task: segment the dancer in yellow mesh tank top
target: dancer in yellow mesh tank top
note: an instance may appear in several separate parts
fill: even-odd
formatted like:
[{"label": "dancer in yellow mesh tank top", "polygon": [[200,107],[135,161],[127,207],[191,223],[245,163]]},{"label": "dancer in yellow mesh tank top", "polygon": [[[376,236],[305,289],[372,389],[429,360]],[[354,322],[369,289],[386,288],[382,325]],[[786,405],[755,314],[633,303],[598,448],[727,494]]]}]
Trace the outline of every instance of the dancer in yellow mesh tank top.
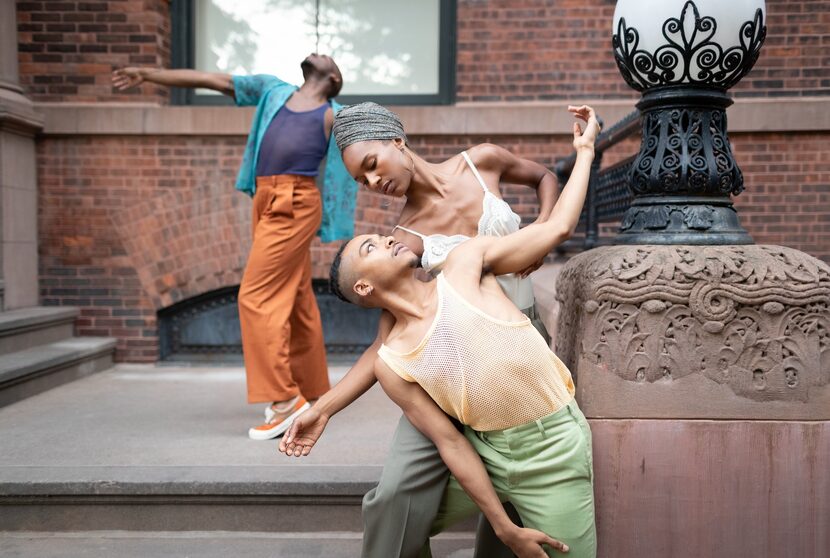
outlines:
[{"label": "dancer in yellow mesh tank top", "polygon": [[[519,557],[540,557],[555,550],[567,550],[570,556],[594,557],[596,553],[590,428],[573,398],[574,388],[570,372],[551,350],[526,316],[508,299],[494,277],[525,269],[571,235],[578,221],[587,189],[595,139],[599,128],[593,109],[585,106],[568,109],[588,124],[584,132],[574,123],[575,168],[548,221],[531,225],[504,237],[478,236],[453,249],[436,281],[425,283],[414,276],[420,258],[391,236],[361,235],[343,245],[332,266],[332,285],[346,300],[362,306],[384,308],[393,314],[396,322],[378,353],[375,369],[378,381],[416,427],[433,440],[452,475],[434,530],[438,531],[481,509],[499,536]],[[291,432],[280,448],[290,455],[306,455],[314,440],[291,439]],[[512,502],[527,528],[519,528],[509,520],[499,500]],[[463,434],[456,429],[447,414],[464,424]]]}]

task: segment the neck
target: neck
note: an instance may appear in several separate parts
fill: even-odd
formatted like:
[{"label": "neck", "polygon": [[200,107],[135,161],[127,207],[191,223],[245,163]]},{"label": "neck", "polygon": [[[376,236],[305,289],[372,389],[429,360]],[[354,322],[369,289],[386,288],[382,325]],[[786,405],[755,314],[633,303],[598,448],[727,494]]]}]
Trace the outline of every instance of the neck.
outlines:
[{"label": "neck", "polygon": [[427,316],[436,303],[434,293],[437,285],[437,281],[424,282],[417,279],[414,270],[405,278],[396,282],[394,290],[386,291],[380,298],[381,306],[392,314],[397,322],[405,325],[411,322],[420,320]]},{"label": "neck", "polygon": [[413,176],[406,194],[407,202],[417,207],[424,205],[429,201],[437,197],[442,198],[446,196],[446,190],[444,186],[447,182],[447,178],[438,172],[438,165],[429,163],[410,150],[407,150],[414,163]]},{"label": "neck", "polygon": [[329,90],[328,80],[310,77],[304,81],[298,91],[310,99],[321,102],[321,104],[328,101],[327,95]]}]

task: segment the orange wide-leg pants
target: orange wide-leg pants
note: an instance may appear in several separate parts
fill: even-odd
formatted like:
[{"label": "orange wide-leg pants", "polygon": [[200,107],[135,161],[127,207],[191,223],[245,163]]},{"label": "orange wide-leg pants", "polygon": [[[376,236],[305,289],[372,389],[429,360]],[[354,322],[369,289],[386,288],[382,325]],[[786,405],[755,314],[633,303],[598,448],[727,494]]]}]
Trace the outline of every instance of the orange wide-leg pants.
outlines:
[{"label": "orange wide-leg pants", "polygon": [[238,295],[238,302],[249,403],[282,401],[290,399],[301,393],[306,399],[316,399],[330,388],[320,314],[312,288],[312,271],[310,245],[321,222],[322,215],[321,196],[313,177],[293,175],[257,177],[257,187],[253,202],[253,243]]}]

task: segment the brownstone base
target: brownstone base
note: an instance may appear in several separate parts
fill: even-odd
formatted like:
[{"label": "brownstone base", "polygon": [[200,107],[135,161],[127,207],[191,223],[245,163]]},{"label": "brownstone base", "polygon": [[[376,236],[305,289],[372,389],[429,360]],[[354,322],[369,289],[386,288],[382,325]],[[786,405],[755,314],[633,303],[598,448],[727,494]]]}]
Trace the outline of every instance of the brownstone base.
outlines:
[{"label": "brownstone base", "polygon": [[827,558],[830,554],[830,438],[830,422],[714,421],[690,420],[593,419],[592,423],[599,558],[771,558],[776,557]]},{"label": "brownstone base", "polygon": [[578,401],[593,427],[595,482],[600,556],[617,558],[792,557],[827,558],[830,554],[830,356],[830,266],[788,247],[754,246],[614,246],[595,249],[571,258],[556,280],[560,308],[556,349],[575,375]]}]

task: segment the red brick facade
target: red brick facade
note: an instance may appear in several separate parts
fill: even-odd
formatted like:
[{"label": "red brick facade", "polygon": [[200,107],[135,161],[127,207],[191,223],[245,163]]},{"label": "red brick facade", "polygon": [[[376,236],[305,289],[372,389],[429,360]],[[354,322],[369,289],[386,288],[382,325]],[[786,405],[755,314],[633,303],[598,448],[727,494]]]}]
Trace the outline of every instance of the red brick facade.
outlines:
[{"label": "red brick facade", "polygon": [[[582,98],[635,98],[634,94],[621,79],[609,51],[614,0],[458,0],[456,100],[460,102],[491,101],[516,101]],[[33,101],[109,101],[168,102],[168,90],[148,85],[131,92],[115,92],[110,85],[110,69],[126,65],[170,65],[170,5],[166,0],[121,0],[53,1],[17,1],[21,81]],[[768,37],[758,66],[732,92],[737,96],[813,96],[830,94],[830,45],[827,41],[830,8],[826,0],[768,0],[767,9]]]},{"label": "red brick facade", "polygon": [[71,101],[76,102],[119,101],[168,102],[168,89],[146,84],[133,91],[120,93],[113,90],[110,75],[111,69],[131,65],[170,66],[170,30],[169,3],[164,0],[89,0],[85,1],[17,1],[19,68],[21,85],[25,88],[29,97],[36,101]]},{"label": "red brick facade", "polygon": [[[43,303],[81,306],[80,334],[118,336],[118,360],[153,361],[158,357],[156,311],[173,303],[204,292],[239,282],[250,242],[248,199],[231,188],[243,147],[244,137],[154,136],[45,136],[38,142],[40,265]],[[612,0],[514,1],[458,0],[457,100],[461,102],[615,98],[634,99],[610,58],[610,22],[614,4]],[[168,91],[146,85],[140,93],[114,94],[110,85],[110,69],[127,64],[168,65],[170,53],[169,3],[161,0],[127,0],[104,2],[18,1],[21,83],[35,101],[126,101],[168,103]],[[830,261],[830,157],[827,133],[733,133],[733,147],[748,189],[736,201],[743,223],[758,242],[789,245]],[[757,68],[734,92],[739,96],[824,96],[830,92],[830,3],[825,2],[769,0],[769,36]],[[450,156],[473,144],[489,140],[548,166],[569,153],[571,140],[565,135],[515,136],[418,136],[410,138],[413,148],[431,161]],[[358,232],[390,229],[401,203],[385,205],[381,198],[363,191],[358,199]],[[526,221],[535,216],[535,192],[507,185],[503,193]],[[314,276],[325,277],[335,246],[314,246]],[[605,160],[634,153],[637,143],[630,139]]]},{"label": "red brick facade", "polygon": [[[635,94],[621,78],[611,55],[612,19],[616,2],[611,0],[516,1],[510,0],[460,0],[458,14],[457,101],[516,101],[582,98],[636,98]],[[830,94],[830,45],[827,41],[830,7],[825,0],[766,0],[768,35],[757,67],[731,92],[736,96],[810,96]]]}]

